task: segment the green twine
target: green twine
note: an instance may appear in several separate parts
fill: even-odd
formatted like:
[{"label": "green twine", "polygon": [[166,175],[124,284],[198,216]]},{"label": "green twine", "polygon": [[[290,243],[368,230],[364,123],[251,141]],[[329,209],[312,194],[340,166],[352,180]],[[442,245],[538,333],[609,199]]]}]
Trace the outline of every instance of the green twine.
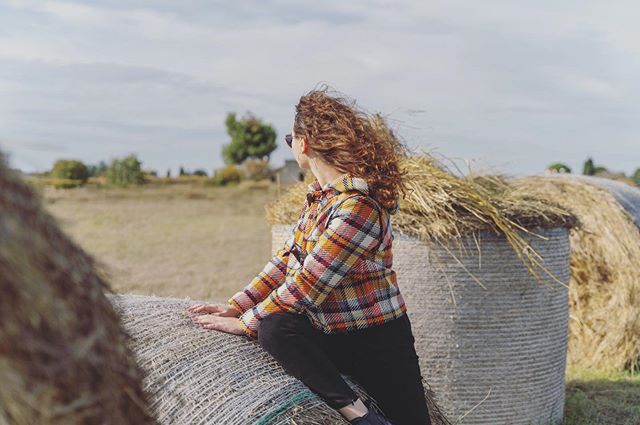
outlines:
[{"label": "green twine", "polygon": [[290,399],[275,407],[275,409],[258,419],[254,424],[257,425],[266,425],[270,424],[272,419],[293,405],[297,404],[297,403],[314,397],[316,395],[308,389],[297,394]]}]

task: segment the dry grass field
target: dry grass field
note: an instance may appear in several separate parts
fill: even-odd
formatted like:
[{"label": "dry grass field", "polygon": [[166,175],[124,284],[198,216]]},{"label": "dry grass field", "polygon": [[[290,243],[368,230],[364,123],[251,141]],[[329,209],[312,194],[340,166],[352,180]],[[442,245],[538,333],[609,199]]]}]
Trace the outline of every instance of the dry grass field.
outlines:
[{"label": "dry grass field", "polygon": [[65,231],[99,261],[103,263],[111,278],[112,287],[117,292],[216,300],[224,300],[243,287],[257,274],[270,258],[270,229],[265,219],[264,204],[278,195],[275,186],[242,184],[236,187],[221,188],[178,185],[139,189],[99,189],[90,187],[70,190],[45,189],[43,193],[47,208],[58,220]]},{"label": "dry grass field", "polygon": [[[278,197],[276,185],[244,183],[227,188],[177,185],[124,189],[100,189],[93,187],[65,190],[44,189],[43,194],[47,208],[59,221],[65,231],[100,262],[104,264],[115,292],[178,297],[223,301],[245,285],[260,271],[271,256],[271,233],[265,218],[264,204]],[[578,370],[567,370],[566,425],[598,425],[605,424],[640,425],[640,377],[627,374],[603,374]]]}]

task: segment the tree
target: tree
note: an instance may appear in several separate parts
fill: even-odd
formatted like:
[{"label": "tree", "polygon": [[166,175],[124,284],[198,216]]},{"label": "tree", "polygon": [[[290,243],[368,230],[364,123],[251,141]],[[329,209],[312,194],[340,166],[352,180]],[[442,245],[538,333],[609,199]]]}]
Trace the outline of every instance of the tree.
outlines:
[{"label": "tree", "polygon": [[50,176],[57,179],[75,180],[83,184],[89,179],[89,170],[85,164],[77,160],[57,160],[55,163],[50,173]]},{"label": "tree", "polygon": [[186,175],[185,171],[183,166],[180,166],[179,171],[179,176],[183,176]]},{"label": "tree", "polygon": [[589,157],[584,163],[583,170],[583,175],[594,175],[595,173],[595,169],[594,164],[592,158]]},{"label": "tree", "polygon": [[563,163],[558,162],[552,164],[548,167],[547,168],[548,170],[553,171],[560,173],[571,173],[571,171],[570,167]]},{"label": "tree", "polygon": [[248,158],[256,158],[261,159],[266,156],[268,160],[271,153],[277,148],[276,139],[276,133],[272,126],[264,123],[259,119],[249,113],[241,119],[237,121],[235,113],[228,113],[227,117],[225,121],[227,132],[231,138],[231,143],[223,146],[223,157],[226,164],[239,164]]},{"label": "tree", "polygon": [[126,186],[130,184],[141,184],[145,182],[144,175],[141,169],[141,163],[134,154],[131,154],[122,159],[114,159],[108,168],[107,167],[106,178],[108,183],[120,186]]},{"label": "tree", "polygon": [[636,183],[634,184],[640,185],[640,168],[637,168],[633,174],[632,173],[631,179]]},{"label": "tree", "polygon": [[88,167],[89,175],[90,177],[94,177],[103,175],[106,171],[107,167],[106,163],[104,161],[100,161],[99,164],[95,165],[89,165]]}]

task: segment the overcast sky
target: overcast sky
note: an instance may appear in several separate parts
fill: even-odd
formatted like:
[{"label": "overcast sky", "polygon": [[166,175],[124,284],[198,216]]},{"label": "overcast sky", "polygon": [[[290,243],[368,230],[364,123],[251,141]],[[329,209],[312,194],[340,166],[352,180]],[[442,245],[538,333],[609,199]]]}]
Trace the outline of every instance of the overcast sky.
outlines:
[{"label": "overcast sky", "polygon": [[382,112],[410,147],[455,159],[461,167],[466,159],[473,170],[488,170],[515,175],[538,173],[555,160],[564,162],[579,173],[585,158],[592,155],[596,164],[629,174],[640,166],[640,25],[640,3],[620,1],[388,1],[231,1],[193,0],[87,1],[79,2],[3,0],[0,4],[0,148],[9,152],[11,165],[26,171],[44,171],[58,158],[76,158],[91,164],[136,152],[145,167],[175,174],[181,164],[188,170],[223,166],[221,149],[229,140],[223,121],[228,111],[251,112],[276,127],[280,146],[271,159],[276,167],[292,156],[282,137],[289,131],[299,97],[323,81],[357,100],[368,112]]}]

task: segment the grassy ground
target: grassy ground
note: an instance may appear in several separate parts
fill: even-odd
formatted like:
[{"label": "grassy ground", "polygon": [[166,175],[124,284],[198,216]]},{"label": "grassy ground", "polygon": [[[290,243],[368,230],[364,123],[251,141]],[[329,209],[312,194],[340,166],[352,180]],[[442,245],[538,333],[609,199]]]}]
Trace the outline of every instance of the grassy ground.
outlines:
[{"label": "grassy ground", "polygon": [[592,372],[583,370],[569,369],[567,373],[566,386],[565,425],[636,425],[640,424],[640,374],[631,375],[627,373],[610,373]]},{"label": "grassy ground", "polygon": [[[99,260],[110,274],[112,286],[116,292],[156,295],[216,301],[223,301],[247,284],[262,268],[271,255],[271,234],[265,218],[264,204],[278,196],[277,188],[271,185],[222,188],[179,185],[139,189],[106,189],[85,188],[70,190],[45,190],[43,194],[48,209],[60,222],[63,228],[82,246]],[[608,374],[568,369],[566,381],[565,425],[640,425],[640,375]]]}]

